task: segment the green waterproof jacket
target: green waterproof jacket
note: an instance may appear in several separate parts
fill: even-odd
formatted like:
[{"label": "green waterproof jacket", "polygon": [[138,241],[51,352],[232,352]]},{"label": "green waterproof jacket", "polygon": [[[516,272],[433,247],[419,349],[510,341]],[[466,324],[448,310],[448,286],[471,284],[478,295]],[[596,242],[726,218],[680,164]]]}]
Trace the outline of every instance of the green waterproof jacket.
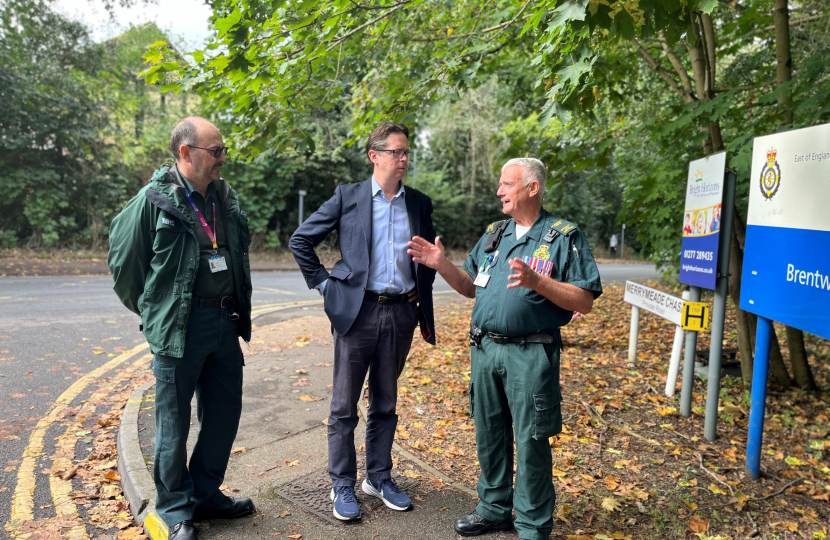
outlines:
[{"label": "green waterproof jacket", "polygon": [[[199,245],[195,229],[198,224],[187,202],[183,180],[176,166],[166,165],[154,173],[150,183],[139,192],[113,221],[110,229],[108,263],[114,279],[114,290],[124,306],[141,316],[143,332],[153,353],[180,358],[184,355],[185,336],[191,307],[192,292],[199,264]],[[248,252],[250,237],[246,214],[240,209],[238,195],[223,179],[216,183],[220,211],[224,217],[234,281],[234,310],[239,314],[238,325],[239,335],[247,342],[251,336],[251,282]]]}]

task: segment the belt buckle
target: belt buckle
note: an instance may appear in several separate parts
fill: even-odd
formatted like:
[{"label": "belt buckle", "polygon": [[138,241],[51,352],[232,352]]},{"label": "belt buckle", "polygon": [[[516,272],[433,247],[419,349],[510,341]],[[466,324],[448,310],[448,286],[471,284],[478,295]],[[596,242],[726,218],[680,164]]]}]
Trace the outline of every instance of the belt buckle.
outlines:
[{"label": "belt buckle", "polygon": [[[220,308],[227,308],[231,307],[233,299],[233,297],[231,296],[225,296],[220,299]],[[228,299],[229,301],[228,305],[225,305],[225,300]]]},{"label": "belt buckle", "polygon": [[489,336],[493,341],[494,343],[499,344],[505,344],[509,343],[509,337],[503,335],[490,333]]},{"label": "belt buckle", "polygon": [[378,295],[378,303],[386,305],[387,304],[391,301],[391,297],[384,295]]}]

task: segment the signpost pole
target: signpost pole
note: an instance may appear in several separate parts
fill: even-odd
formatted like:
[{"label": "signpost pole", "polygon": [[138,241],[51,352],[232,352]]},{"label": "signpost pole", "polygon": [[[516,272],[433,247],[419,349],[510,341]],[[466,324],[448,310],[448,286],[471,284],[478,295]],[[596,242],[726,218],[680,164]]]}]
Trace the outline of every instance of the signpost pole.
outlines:
[{"label": "signpost pole", "polygon": [[716,440],[716,434],[719,398],[723,334],[725,315],[726,299],[728,292],[728,280],[732,226],[735,192],[736,175],[731,171],[726,173],[724,180],[725,185],[722,209],[719,254],[717,269],[717,278],[712,311],[712,325],[708,377],[706,413],[704,429],[704,435],[707,440],[712,441]]},{"label": "signpost pole", "polygon": [[628,362],[628,366],[630,367],[635,365],[637,354],[638,336],[639,328],[640,308],[636,306],[632,305],[631,321],[629,341]]},{"label": "signpost pole", "polygon": [[[670,365],[665,388],[665,394],[669,397],[674,396],[676,389],[676,385],[680,362],[680,357],[682,352],[684,331],[681,326],[677,326],[676,328],[670,361]],[[684,301],[689,300],[689,291],[683,291],[682,296]]]},{"label": "signpost pole", "polygon": [[620,254],[619,258],[622,259],[624,258],[625,236],[625,230],[626,226],[624,222],[622,225],[621,236],[621,245]]},{"label": "signpost pole", "polygon": [[753,379],[751,391],[751,404],[748,431],[746,473],[754,480],[760,476],[760,466],[763,432],[766,392],[769,362],[770,345],[773,334],[772,320],[759,316],[757,324],[755,359],[753,370]]},{"label": "signpost pole", "polygon": [[[683,368],[683,378],[680,403],[681,407],[681,414],[685,417],[689,417],[691,414],[692,392],[694,384],[694,369],[696,353],[697,337],[697,332],[693,331],[686,331],[685,354]],[[700,287],[691,286],[689,292],[689,302],[700,302]]]},{"label": "signpost pole", "polygon": [[299,225],[301,226],[303,222],[304,218],[304,198],[307,194],[307,190],[299,190]]}]

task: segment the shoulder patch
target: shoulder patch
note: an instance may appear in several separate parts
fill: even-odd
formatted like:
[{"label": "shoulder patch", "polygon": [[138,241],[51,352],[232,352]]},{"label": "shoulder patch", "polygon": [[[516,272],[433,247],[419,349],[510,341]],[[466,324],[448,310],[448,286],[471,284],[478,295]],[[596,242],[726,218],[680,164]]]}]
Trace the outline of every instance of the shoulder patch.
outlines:
[{"label": "shoulder patch", "polygon": [[504,221],[505,220],[502,220],[491,223],[488,227],[487,226],[486,232],[489,233],[493,231],[496,226]]},{"label": "shoulder patch", "polygon": [[567,221],[557,218],[550,227],[552,229],[557,231],[564,236],[567,236],[575,230],[578,229],[576,225]]}]

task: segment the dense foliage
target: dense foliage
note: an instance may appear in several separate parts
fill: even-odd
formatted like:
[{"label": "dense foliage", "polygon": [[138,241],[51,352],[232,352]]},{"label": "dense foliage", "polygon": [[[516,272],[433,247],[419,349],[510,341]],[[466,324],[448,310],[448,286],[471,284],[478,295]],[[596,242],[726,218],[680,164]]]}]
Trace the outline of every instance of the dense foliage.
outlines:
[{"label": "dense foliage", "polygon": [[164,159],[163,142],[169,131],[169,115],[158,92],[151,92],[137,76],[141,68],[140,51],[162,36],[153,26],[136,29],[104,44],[91,43],[86,28],[55,13],[47,1],[11,1],[0,5],[0,93],[5,107],[0,122],[0,165],[6,173],[4,196],[0,200],[0,237],[3,247],[13,247],[23,240],[28,247],[76,246],[105,248],[109,221],[146,180],[154,164]]}]

